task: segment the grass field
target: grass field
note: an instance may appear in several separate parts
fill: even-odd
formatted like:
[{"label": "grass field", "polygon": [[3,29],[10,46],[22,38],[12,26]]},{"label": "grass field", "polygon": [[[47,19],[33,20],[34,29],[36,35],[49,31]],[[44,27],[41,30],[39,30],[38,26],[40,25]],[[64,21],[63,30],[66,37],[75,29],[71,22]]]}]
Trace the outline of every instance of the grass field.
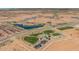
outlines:
[{"label": "grass field", "polygon": [[54,31],[52,30],[45,30],[44,33],[47,34],[54,33]]},{"label": "grass field", "polygon": [[31,34],[31,36],[37,36],[43,33],[37,33],[35,34]]},{"label": "grass field", "polygon": [[38,37],[37,39],[38,35],[45,34],[49,35],[52,34],[52,36],[59,36],[61,34],[57,32],[56,32],[53,30],[46,30],[40,33],[31,34],[30,36],[26,36],[25,35],[24,40],[32,44],[34,44],[38,42]]},{"label": "grass field", "polygon": [[34,36],[26,36],[25,35],[24,40],[32,44],[35,44],[38,40],[38,38]]},{"label": "grass field", "polygon": [[57,28],[60,30],[72,29],[74,27],[68,26],[63,27]]},{"label": "grass field", "polygon": [[56,36],[62,35],[59,33],[54,33],[51,35]]}]

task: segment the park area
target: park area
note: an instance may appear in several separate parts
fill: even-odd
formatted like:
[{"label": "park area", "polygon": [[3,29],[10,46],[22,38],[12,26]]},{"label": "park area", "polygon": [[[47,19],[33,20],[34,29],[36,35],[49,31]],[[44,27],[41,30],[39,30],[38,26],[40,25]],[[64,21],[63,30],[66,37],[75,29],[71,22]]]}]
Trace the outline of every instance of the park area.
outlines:
[{"label": "park area", "polygon": [[61,34],[53,30],[46,30],[40,33],[30,34],[32,35],[26,36],[24,37],[24,41],[27,41],[25,42],[30,43],[30,45],[34,46],[34,48],[40,48],[44,46],[48,41],[52,40],[51,37],[56,37],[61,35]]}]

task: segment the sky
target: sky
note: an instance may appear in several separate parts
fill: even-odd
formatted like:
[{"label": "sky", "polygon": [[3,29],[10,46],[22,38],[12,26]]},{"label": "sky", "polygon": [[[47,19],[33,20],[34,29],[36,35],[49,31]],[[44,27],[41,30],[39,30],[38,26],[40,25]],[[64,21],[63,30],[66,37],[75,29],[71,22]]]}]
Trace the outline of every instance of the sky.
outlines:
[{"label": "sky", "polygon": [[79,5],[79,0],[0,0],[0,8],[47,8],[45,7],[50,8],[78,8],[79,7],[78,3]]}]

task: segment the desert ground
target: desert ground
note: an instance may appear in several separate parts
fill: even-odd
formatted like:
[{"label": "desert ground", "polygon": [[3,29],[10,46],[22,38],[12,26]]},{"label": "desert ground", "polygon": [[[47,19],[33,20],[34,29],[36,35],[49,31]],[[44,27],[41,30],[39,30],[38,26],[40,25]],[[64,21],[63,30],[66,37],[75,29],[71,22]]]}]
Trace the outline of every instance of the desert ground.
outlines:
[{"label": "desert ground", "polygon": [[[26,30],[22,29],[22,31],[16,34],[17,33],[13,33],[12,35],[14,34],[14,38],[9,37],[11,38],[6,38],[9,40],[1,43],[0,44],[0,51],[79,51],[79,9],[39,9],[35,10],[34,8],[34,10],[28,9],[29,10],[25,9],[24,10],[22,9],[23,10],[17,9],[13,9],[15,10],[0,10],[0,25],[4,25],[3,24],[5,25],[5,23],[9,23],[14,27],[13,25],[12,24],[14,23],[12,22],[21,23],[25,25],[26,24],[34,25],[32,24],[42,24],[40,23],[44,24],[44,26],[39,28],[35,28],[30,30]],[[43,45],[42,43],[42,47],[38,48],[34,48],[34,46],[40,42],[42,41],[40,40],[36,43],[35,44],[31,44],[28,42],[26,42],[23,40],[24,36],[31,36],[31,34],[39,33],[40,31],[40,33],[44,31],[45,30],[53,30],[51,31],[55,30],[56,32],[61,33],[61,35],[57,37],[57,35],[54,39],[54,35],[52,39],[51,37],[51,40],[47,40],[47,42]],[[70,26],[74,28],[67,29],[61,30],[57,29],[64,26]],[[45,34],[43,33],[37,36],[38,37],[43,36],[42,34]],[[67,25],[60,25],[64,23],[67,23]],[[7,33],[5,36],[7,35],[7,37],[9,36],[8,35]],[[1,37],[0,37],[1,40],[3,38]],[[0,30],[2,28],[1,26]],[[16,29],[19,30],[21,29]],[[14,28],[12,28],[14,29],[16,28]],[[28,20],[29,19],[31,20]]]}]

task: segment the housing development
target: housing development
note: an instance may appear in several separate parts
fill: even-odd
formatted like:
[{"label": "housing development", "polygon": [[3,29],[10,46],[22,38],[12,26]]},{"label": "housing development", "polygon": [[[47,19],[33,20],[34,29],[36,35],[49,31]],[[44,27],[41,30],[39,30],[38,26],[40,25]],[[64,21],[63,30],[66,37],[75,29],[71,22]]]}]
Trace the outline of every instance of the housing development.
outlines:
[{"label": "housing development", "polygon": [[79,9],[62,9],[46,8],[40,8],[34,9],[36,8],[29,8],[31,9],[27,8],[2,8],[4,9],[0,9],[0,51],[60,51],[61,49],[61,51],[65,50],[67,51],[76,50],[74,51],[79,50]]}]

